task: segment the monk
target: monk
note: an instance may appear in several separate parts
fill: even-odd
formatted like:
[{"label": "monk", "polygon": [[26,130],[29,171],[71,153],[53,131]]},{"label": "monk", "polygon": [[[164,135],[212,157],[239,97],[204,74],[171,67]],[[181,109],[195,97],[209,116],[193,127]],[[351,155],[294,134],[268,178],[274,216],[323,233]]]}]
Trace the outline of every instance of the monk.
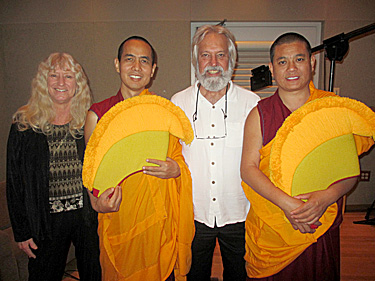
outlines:
[{"label": "monk", "polygon": [[[98,198],[89,193],[93,207],[99,214],[100,259],[103,275],[103,280],[121,280],[125,281],[152,280],[184,280],[190,268],[191,252],[191,244],[194,234],[193,208],[190,173],[182,155],[181,146],[177,137],[170,135],[168,152],[166,161],[147,159],[148,162],[158,166],[143,166],[143,172],[135,173],[124,180],[121,185],[107,190]],[[134,36],[125,40],[119,47],[118,56],[114,62],[117,71],[120,75],[121,87],[118,94],[92,106],[87,116],[85,127],[85,140],[88,141],[99,119],[113,106],[119,102],[131,97],[151,94],[146,87],[153,76],[156,68],[154,49],[145,38]]]},{"label": "monk", "polygon": [[[252,206],[249,212],[246,222],[246,254],[247,280],[340,280],[339,226],[342,221],[342,197],[353,188],[357,181],[357,177],[347,178],[333,184],[327,189],[304,194],[293,197],[287,194],[273,184],[270,180],[269,162],[271,149],[276,133],[288,116],[307,102],[317,99],[334,95],[333,93],[322,91],[315,88],[311,81],[315,65],[315,58],[311,53],[311,46],[305,37],[295,33],[287,33],[280,36],[273,44],[270,51],[271,62],[269,66],[279,88],[274,95],[259,102],[257,107],[251,111],[245,124],[241,171],[244,191]],[[257,238],[261,237],[267,240],[267,231],[271,234],[278,225],[272,225],[272,213],[268,220],[270,224],[264,223],[263,208],[266,204],[270,205],[269,209],[274,211],[274,221],[277,214],[287,219],[290,223],[288,232],[298,231],[305,234],[314,233],[318,227],[323,227],[320,221],[326,210],[330,212],[331,204],[335,207],[333,222],[329,229],[313,243],[295,257],[292,252],[286,251],[276,243],[267,247],[279,247],[281,254],[279,256],[273,255],[267,258],[262,250],[264,246]],[[363,146],[363,151],[368,150],[374,142],[372,140]],[[271,267],[267,267],[270,259],[274,259],[277,264]],[[288,256],[292,257],[287,261]]]}]

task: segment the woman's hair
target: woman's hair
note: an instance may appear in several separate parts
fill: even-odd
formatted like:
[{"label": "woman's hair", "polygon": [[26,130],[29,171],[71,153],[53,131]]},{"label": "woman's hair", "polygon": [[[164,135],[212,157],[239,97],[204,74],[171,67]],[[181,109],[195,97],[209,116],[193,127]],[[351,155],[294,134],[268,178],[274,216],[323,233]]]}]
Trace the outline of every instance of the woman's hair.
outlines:
[{"label": "woman's hair", "polygon": [[222,34],[222,35],[226,36],[228,42],[229,62],[229,67],[233,69],[235,67],[237,56],[237,52],[235,42],[235,38],[233,34],[226,28],[222,26],[218,25],[205,25],[198,28],[193,38],[192,43],[192,63],[197,73],[199,71],[198,58],[198,46],[203,40],[207,34],[212,33]]},{"label": "woman's hair", "polygon": [[87,77],[81,65],[70,55],[66,53],[52,53],[49,57],[39,64],[37,75],[32,82],[32,87],[31,96],[27,104],[19,108],[13,116],[13,122],[17,124],[19,131],[24,131],[30,128],[37,132],[41,132],[45,134],[49,134],[51,129],[51,123],[55,117],[55,112],[53,106],[53,102],[49,94],[47,84],[48,73],[58,67],[63,70],[71,70],[75,75],[77,86],[76,92],[72,100],[70,108],[70,115],[71,119],[69,125],[69,130],[73,137],[79,137],[83,135],[83,128],[87,111],[92,103],[92,96]]}]

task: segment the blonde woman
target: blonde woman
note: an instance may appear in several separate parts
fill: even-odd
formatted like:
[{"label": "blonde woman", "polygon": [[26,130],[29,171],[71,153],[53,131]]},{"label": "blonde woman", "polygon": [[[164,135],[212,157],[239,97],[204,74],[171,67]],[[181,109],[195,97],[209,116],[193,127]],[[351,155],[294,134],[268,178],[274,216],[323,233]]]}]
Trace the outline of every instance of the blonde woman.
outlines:
[{"label": "blonde woman", "polygon": [[7,196],[9,211],[15,239],[19,247],[29,256],[29,280],[62,280],[68,252],[72,241],[75,246],[78,270],[81,280],[100,280],[99,248],[97,232],[97,214],[91,207],[87,194],[83,190],[81,175],[84,148],[83,127],[87,111],[92,103],[92,97],[87,78],[82,67],[71,55],[64,53],[53,53],[39,65],[38,72],[32,83],[32,90],[30,100],[14,114],[9,136],[7,150]]}]

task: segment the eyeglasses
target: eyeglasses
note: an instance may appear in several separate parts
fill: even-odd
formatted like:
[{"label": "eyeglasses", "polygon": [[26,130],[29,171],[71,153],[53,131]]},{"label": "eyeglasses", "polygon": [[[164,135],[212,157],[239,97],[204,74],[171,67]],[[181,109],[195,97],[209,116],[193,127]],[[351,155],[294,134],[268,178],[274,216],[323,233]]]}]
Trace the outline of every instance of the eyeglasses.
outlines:
[{"label": "eyeglasses", "polygon": [[203,137],[198,136],[196,128],[196,123],[198,116],[197,112],[198,108],[198,104],[199,94],[201,84],[199,84],[198,87],[196,99],[196,106],[195,111],[192,117],[195,136],[196,139],[218,139],[225,138],[227,135],[226,118],[227,120],[227,98],[228,86],[230,85],[227,85],[225,95],[225,110],[224,112],[222,108],[221,110],[223,114],[224,130],[224,135],[216,136],[211,136]]}]

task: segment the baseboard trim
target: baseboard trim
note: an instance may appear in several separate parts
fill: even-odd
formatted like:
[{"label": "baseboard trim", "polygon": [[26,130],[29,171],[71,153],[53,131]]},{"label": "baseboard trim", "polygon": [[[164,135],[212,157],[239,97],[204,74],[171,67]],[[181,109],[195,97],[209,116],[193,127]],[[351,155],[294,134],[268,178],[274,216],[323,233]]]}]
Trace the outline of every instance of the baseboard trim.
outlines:
[{"label": "baseboard trim", "polygon": [[371,206],[371,204],[361,204],[357,205],[346,205],[345,208],[345,212],[367,212],[367,211]]}]

